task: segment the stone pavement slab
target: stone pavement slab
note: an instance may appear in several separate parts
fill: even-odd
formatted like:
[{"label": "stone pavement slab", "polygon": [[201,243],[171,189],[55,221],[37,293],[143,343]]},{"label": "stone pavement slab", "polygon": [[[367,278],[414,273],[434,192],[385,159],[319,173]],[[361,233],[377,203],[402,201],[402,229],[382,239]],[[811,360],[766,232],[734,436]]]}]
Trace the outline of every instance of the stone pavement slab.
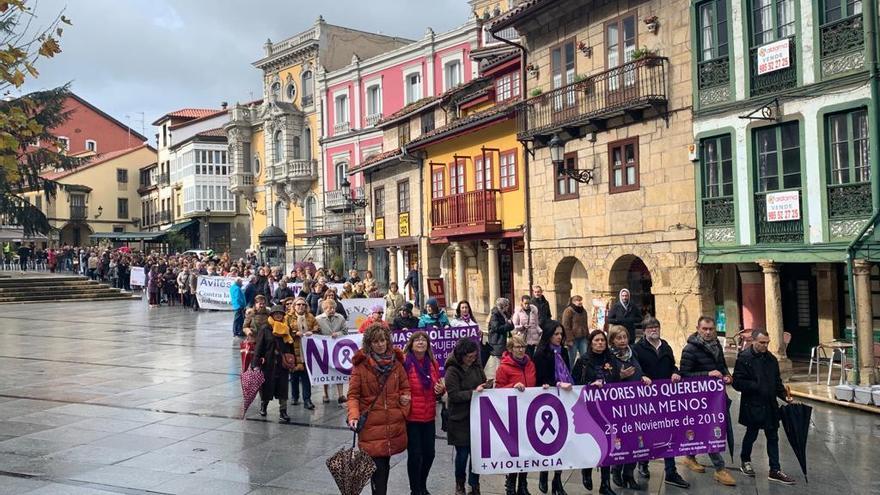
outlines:
[{"label": "stone pavement slab", "polygon": [[[334,402],[323,404],[321,387],[313,388],[316,411],[290,405],[291,426],[277,423],[277,404],[270,405],[268,418],[259,418],[253,405],[244,421],[237,418],[240,401],[238,346],[231,337],[231,314],[222,312],[193,312],[178,308],[147,309],[141,301],[106,301],[77,304],[43,304],[38,315],[30,307],[8,305],[0,315],[0,438],[0,494],[245,494],[262,495],[339,493],[325,465],[325,458],[351,443],[351,434],[344,426],[345,410]],[[662,484],[663,461],[653,461],[646,492],[653,494],[817,494],[880,494],[875,472],[880,462],[880,421],[876,416],[815,403],[814,426],[809,440],[810,484],[806,485],[784,437],[780,446],[783,467],[800,482],[793,488],[768,482],[763,437],[759,437],[753,456],[758,477],[751,480],[734,471],[737,488],[719,487],[708,474],[699,475],[679,470],[693,485],[688,492]],[[437,454],[427,488],[435,495],[453,493],[453,452],[438,429]],[[393,457],[389,494],[409,494],[405,454]],[[483,476],[482,492],[489,495],[504,493],[502,476]],[[584,494],[579,472],[565,472],[563,477],[568,494]],[[530,475],[530,492],[538,495],[536,474]],[[743,428],[735,425],[736,439],[741,442]],[[617,490],[620,495],[634,495],[633,491]],[[598,471],[593,476],[598,488]]]}]

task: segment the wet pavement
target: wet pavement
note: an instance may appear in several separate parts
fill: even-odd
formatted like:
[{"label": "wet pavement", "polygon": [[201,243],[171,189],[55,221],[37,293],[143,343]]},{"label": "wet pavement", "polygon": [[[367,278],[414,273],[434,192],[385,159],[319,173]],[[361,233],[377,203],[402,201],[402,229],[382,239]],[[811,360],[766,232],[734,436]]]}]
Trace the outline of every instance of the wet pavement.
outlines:
[{"label": "wet pavement", "polygon": [[[277,406],[270,406],[268,421],[260,419],[253,405],[247,421],[236,420],[240,401],[238,346],[231,339],[231,313],[193,312],[180,308],[149,309],[139,301],[3,305],[0,309],[0,494],[292,494],[338,494],[324,462],[335,451],[351,444],[351,434],[344,426],[344,410],[334,403],[322,405],[320,388],[314,388],[315,412],[291,405],[292,425],[277,424]],[[753,458],[758,477],[752,480],[734,472],[739,486],[727,489],[713,482],[710,474],[693,474],[680,467],[681,474],[694,484],[688,491],[662,485],[662,461],[652,462],[649,493],[736,494],[880,494],[877,467],[880,463],[880,416],[814,403],[814,427],[809,441],[810,483],[806,485],[789,446],[781,439],[782,468],[799,481],[795,488],[768,483],[763,440],[759,439]],[[452,450],[441,437],[428,487],[433,495],[453,493]],[[389,494],[408,494],[405,454],[393,458]],[[482,493],[504,493],[502,476],[485,476]],[[566,473],[568,494],[583,494],[579,473]],[[536,479],[531,484],[531,493],[538,494]],[[744,430],[736,426],[736,438],[741,439]],[[637,493],[618,489],[619,494]]]}]

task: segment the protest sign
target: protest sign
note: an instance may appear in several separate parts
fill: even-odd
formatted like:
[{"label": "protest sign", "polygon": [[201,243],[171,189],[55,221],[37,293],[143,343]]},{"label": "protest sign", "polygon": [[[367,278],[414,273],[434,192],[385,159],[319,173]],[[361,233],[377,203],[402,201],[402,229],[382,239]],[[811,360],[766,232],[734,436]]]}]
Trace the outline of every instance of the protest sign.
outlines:
[{"label": "protest sign", "polygon": [[349,381],[353,366],[353,358],[355,353],[361,347],[363,336],[359,334],[353,334],[333,339],[331,336],[315,335],[303,338],[304,357],[311,384],[315,385],[345,383]]},{"label": "protest sign", "polygon": [[144,287],[146,283],[144,267],[132,266],[130,269],[130,285],[135,286]]},{"label": "protest sign", "polygon": [[412,334],[418,331],[425,331],[429,336],[431,343],[431,348],[435,358],[438,362],[441,376],[445,376],[445,363],[447,359],[452,353],[456,342],[462,338],[469,338],[479,344],[481,337],[481,331],[478,325],[471,326],[442,328],[433,327],[427,328],[405,329],[398,331],[392,332],[392,343],[397,347],[403,349]]},{"label": "protest sign", "polygon": [[507,388],[487,390],[472,397],[470,407],[471,450],[474,472],[484,474],[574,469],[614,465],[660,458],[723,451],[726,445],[726,397],[721,379],[702,377],[676,383],[660,379],[648,386],[639,382],[607,384],[602,387],[579,386],[567,391],[556,389],[529,388],[522,392]]},{"label": "protest sign", "polygon": [[197,283],[196,295],[199,307],[203,309],[225,310],[232,311],[231,303],[230,288],[236,279],[230,277],[214,276],[207,276],[199,275]]},{"label": "protest sign", "polygon": [[354,299],[342,299],[341,302],[347,314],[347,327],[350,332],[356,332],[365,319],[371,314],[371,308],[376,305],[382,306],[384,312],[385,302],[384,298],[356,298]]}]

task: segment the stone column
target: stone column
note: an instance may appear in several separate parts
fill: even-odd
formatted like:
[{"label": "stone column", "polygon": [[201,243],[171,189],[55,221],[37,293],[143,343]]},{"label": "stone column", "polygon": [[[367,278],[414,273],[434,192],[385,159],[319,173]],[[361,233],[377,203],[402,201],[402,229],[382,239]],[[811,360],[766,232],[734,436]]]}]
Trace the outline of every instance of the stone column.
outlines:
[{"label": "stone column", "polygon": [[397,266],[398,257],[397,253],[398,249],[397,247],[391,247],[387,248],[388,256],[389,283],[398,283],[398,264]]},{"label": "stone column", "polygon": [[874,373],[873,336],[873,323],[870,274],[871,270],[871,263],[866,260],[858,259],[854,261],[853,271],[855,291],[855,303],[854,320],[856,324],[857,344],[859,359],[859,367],[860,385],[867,386],[876,382]]},{"label": "stone column", "polygon": [[839,295],[837,289],[837,276],[834,264],[828,263],[816,263],[817,270],[818,330],[819,342],[829,342],[833,340],[837,334],[839,315],[838,307]]},{"label": "stone column", "polygon": [[790,369],[792,364],[785,354],[784,331],[779,270],[779,264],[771,260],[759,260],[758,263],[762,268],[764,276],[764,287],[766,318],[766,329],[771,340],[770,350],[775,354],[779,362],[781,370]]},{"label": "stone column", "polygon": [[454,252],[455,274],[455,294],[456,300],[461,300],[466,298],[465,261],[463,246],[457,242],[453,242],[452,247]]},{"label": "stone column", "polygon": [[488,288],[489,308],[494,307],[495,302],[500,296],[500,283],[499,268],[498,249],[499,241],[491,239],[485,241],[487,245],[488,263]]}]

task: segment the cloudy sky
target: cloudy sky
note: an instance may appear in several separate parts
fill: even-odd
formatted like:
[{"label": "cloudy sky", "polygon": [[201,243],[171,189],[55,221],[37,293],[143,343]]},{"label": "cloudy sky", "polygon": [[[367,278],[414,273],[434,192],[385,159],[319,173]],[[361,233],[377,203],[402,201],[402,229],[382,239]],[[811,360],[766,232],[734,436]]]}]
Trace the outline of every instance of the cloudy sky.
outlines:
[{"label": "cloudy sky", "polygon": [[220,101],[246,101],[261,94],[260,72],[250,64],[262,56],[262,46],[267,38],[278,41],[308,28],[321,14],[328,23],[412,39],[420,39],[428,26],[438,33],[464,24],[469,12],[466,0],[61,0],[40,0],[36,3],[38,20],[45,24],[62,8],[74,24],[65,28],[61,43],[63,52],[53,59],[39,61],[40,78],[26,82],[25,92],[71,82],[73,91],[139,132],[143,121],[147,137],[155,134],[149,123],[166,112],[183,107],[219,107]]}]

